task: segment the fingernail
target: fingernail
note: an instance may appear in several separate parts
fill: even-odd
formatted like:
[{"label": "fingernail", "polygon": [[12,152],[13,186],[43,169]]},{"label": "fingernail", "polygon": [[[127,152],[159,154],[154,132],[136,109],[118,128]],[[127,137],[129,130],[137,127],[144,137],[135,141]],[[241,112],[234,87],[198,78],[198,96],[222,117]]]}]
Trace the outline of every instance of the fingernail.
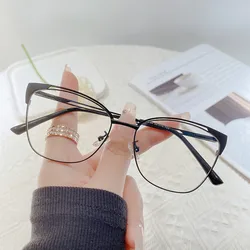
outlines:
[{"label": "fingernail", "polygon": [[191,116],[189,112],[186,112],[184,113],[179,114],[176,116],[182,119],[190,120]]},{"label": "fingernail", "polygon": [[140,223],[140,226],[139,224],[135,231],[135,250],[143,250],[143,227]]},{"label": "fingernail", "polygon": [[71,67],[70,69],[69,65],[66,64],[65,67],[64,71],[69,72],[71,72]]},{"label": "fingernail", "polygon": [[133,103],[126,103],[126,105],[125,105],[122,113],[124,114],[129,113],[133,115],[135,115],[136,107]]}]

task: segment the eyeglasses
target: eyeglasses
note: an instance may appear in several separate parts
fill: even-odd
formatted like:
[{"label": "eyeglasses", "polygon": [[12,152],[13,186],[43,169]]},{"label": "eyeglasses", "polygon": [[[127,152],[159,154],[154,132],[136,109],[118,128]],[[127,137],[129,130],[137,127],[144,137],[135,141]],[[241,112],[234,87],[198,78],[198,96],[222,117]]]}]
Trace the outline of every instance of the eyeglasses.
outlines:
[{"label": "eyeglasses", "polygon": [[[222,179],[217,175],[214,169],[216,163],[225,148],[227,141],[227,136],[222,133],[207,126],[187,120],[173,117],[155,117],[147,119],[136,119],[134,124],[125,123],[119,120],[120,114],[109,110],[102,104],[96,100],[82,93],[67,88],[46,84],[34,83],[30,83],[27,88],[26,93],[26,122],[10,129],[11,131],[18,135],[26,132],[29,144],[35,153],[47,159],[64,163],[76,163],[84,161],[93,156],[102,146],[108,138],[113,124],[117,124],[135,129],[132,146],[135,162],[138,170],[144,179],[154,186],[167,191],[178,193],[188,193],[193,191],[200,187],[204,182],[208,178],[213,185],[219,185],[223,183]],[[44,151],[45,147],[48,130],[51,126],[51,120],[60,119],[66,114],[70,114],[78,121],[75,129],[79,132],[79,142],[76,146],[81,154],[72,155],[71,157],[66,159],[64,154],[51,156],[50,152]],[[144,152],[142,141],[151,140],[151,136],[158,138],[161,142]],[[210,150],[203,146],[204,142],[209,145]],[[174,162],[175,164],[169,165]]]}]

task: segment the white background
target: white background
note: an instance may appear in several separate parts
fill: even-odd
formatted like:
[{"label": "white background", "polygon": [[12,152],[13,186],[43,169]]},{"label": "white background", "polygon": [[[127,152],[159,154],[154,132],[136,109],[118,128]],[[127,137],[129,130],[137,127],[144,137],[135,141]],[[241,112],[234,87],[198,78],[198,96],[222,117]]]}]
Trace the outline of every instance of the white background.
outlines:
[{"label": "white background", "polygon": [[12,63],[25,57],[19,45],[24,42],[33,55],[75,45],[112,44],[128,44],[149,45],[181,51],[199,43],[209,43],[250,64],[250,54],[249,50],[250,38],[250,0],[244,0],[128,0],[48,0],[0,0],[0,71]]}]

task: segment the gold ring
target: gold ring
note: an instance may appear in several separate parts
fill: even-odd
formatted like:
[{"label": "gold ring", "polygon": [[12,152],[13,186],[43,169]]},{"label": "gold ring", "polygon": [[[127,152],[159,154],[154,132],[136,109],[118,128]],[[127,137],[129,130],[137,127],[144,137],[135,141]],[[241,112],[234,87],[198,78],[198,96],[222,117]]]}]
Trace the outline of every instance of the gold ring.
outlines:
[{"label": "gold ring", "polygon": [[49,128],[47,132],[47,138],[51,136],[59,136],[67,138],[73,141],[77,144],[79,140],[79,134],[74,130],[65,126],[66,125],[57,125]]}]

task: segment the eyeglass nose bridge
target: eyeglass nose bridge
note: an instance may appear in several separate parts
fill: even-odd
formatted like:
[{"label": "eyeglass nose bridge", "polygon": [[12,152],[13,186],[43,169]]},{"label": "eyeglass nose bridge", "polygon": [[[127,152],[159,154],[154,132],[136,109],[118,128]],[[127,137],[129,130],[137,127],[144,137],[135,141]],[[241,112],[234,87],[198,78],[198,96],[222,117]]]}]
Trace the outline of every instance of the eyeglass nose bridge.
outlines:
[{"label": "eyeglass nose bridge", "polygon": [[140,127],[139,126],[135,124],[132,124],[124,122],[117,120],[112,119],[112,121],[111,119],[112,124],[116,124],[124,126],[129,127],[136,130]]}]

